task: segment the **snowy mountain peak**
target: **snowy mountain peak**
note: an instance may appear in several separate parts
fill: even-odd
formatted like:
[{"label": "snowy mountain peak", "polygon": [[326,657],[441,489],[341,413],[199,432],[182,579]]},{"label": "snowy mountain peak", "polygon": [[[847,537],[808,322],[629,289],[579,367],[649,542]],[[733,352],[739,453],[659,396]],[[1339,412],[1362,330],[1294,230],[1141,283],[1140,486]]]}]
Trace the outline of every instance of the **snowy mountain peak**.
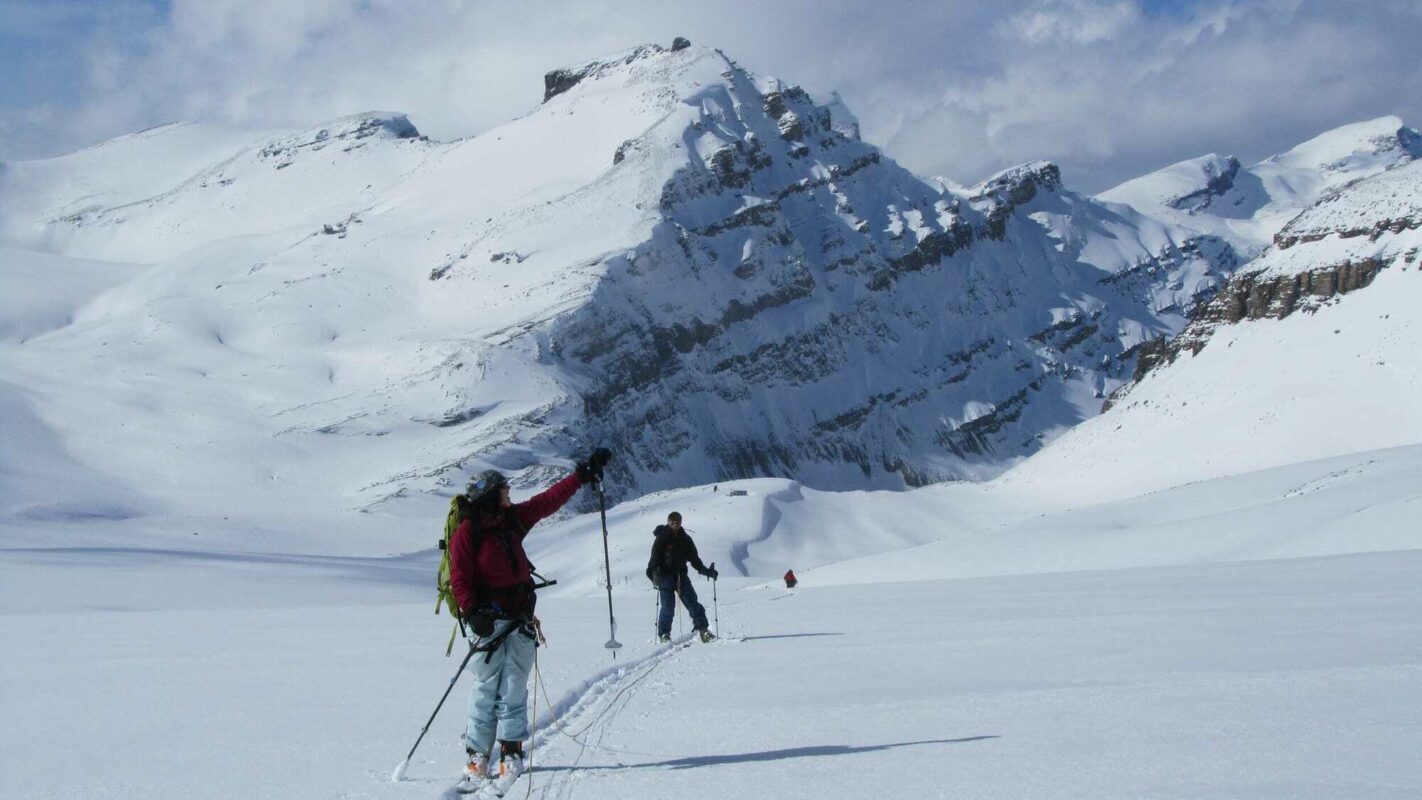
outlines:
[{"label": "snowy mountain peak", "polygon": [[1233,187],[1242,164],[1234,156],[1222,157],[1212,154],[1203,158],[1185,162],[1181,166],[1197,167],[1199,171],[1196,182],[1202,181],[1202,185],[1187,192],[1165,200],[1166,205],[1192,214],[1203,211],[1210,207],[1212,201],[1225,197]]},{"label": "snowy mountain peak", "polygon": [[1132,180],[1101,195],[1103,199],[1130,204],[1145,209],[1162,206],[1192,215],[1202,213],[1221,206],[1221,202],[1235,186],[1242,165],[1236,157],[1210,154],[1178,162],[1148,175]]},{"label": "snowy mountain peak", "polygon": [[834,91],[825,105],[831,115],[831,125],[833,130],[848,138],[855,140],[860,140],[860,126],[858,118],[849,108],[838,92]]},{"label": "snowy mountain peak", "polygon": [[[587,80],[595,80],[622,71],[630,65],[691,49],[690,41],[678,36],[669,49],[654,43],[644,44],[628,50],[580,64],[551,70],[545,74],[545,94],[542,102],[546,103],[553,98],[565,93]],[[704,48],[697,48],[703,53],[711,52]]]},{"label": "snowy mountain peak", "polygon": [[1422,136],[1416,130],[1404,125],[1401,119],[1395,116],[1386,116],[1342,126],[1319,135],[1283,153],[1264,160],[1261,164],[1270,164],[1299,169],[1314,169],[1325,173],[1352,172],[1394,166],[1422,155]]},{"label": "snowy mountain peak", "polygon": [[1102,200],[1129,205],[1158,220],[1222,240],[1246,257],[1258,256],[1289,221],[1324,196],[1354,182],[1406,164],[1422,154],[1422,136],[1392,116],[1342,126],[1319,135],[1291,149],[1250,166],[1243,166],[1238,159],[1213,154],[1184,161],[1125,183],[1097,196]]},{"label": "snowy mountain peak", "polygon": [[371,111],[344,117],[270,141],[260,151],[261,157],[281,159],[299,150],[306,149],[317,151],[330,147],[336,147],[347,152],[366,145],[366,139],[418,139],[422,136],[404,113]]},{"label": "snowy mountain peak", "polygon": [[1056,164],[1046,161],[1033,161],[1001,171],[968,190],[968,200],[972,207],[986,213],[986,226],[984,232],[990,239],[1000,239],[1005,235],[1007,222],[1017,209],[1045,194],[1056,192],[1062,188],[1060,170]]},{"label": "snowy mountain peak", "polygon": [[1040,191],[1055,191],[1063,187],[1060,169],[1054,162],[1036,160],[1000,171],[968,190],[972,201],[989,200],[1020,205],[1029,201]]}]

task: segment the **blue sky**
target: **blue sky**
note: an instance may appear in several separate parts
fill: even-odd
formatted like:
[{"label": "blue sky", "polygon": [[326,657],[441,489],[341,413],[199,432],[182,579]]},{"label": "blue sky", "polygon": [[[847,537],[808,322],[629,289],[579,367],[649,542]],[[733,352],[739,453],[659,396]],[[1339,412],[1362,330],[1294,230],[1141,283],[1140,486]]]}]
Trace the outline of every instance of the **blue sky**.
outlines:
[{"label": "blue sky", "polygon": [[1145,0],[1142,4],[1144,10],[1149,13],[1173,15],[1188,15],[1194,12],[1195,8],[1203,4],[1200,0]]},{"label": "blue sky", "polygon": [[1422,125],[1422,67],[1411,53],[1422,36],[1422,3],[1415,0],[972,0],[852,2],[848,0],[721,0],[715,4],[641,0],[513,3],[475,0],[0,0],[0,160],[48,157],[158,123],[184,119],[247,127],[298,126],[373,108],[408,112],[425,133],[442,139],[474,134],[527,111],[539,101],[544,70],[679,34],[724,49],[744,67],[801,84],[818,97],[837,89],[860,117],[865,137],[917,172],[972,182],[995,170],[1038,157],[1061,162],[1068,184],[1088,192],[1177,160],[1213,151],[1259,159],[1336,125],[1390,113]]},{"label": "blue sky", "polygon": [[72,99],[84,79],[85,69],[81,53],[87,41],[101,32],[113,39],[138,40],[144,32],[160,24],[167,10],[167,4],[145,0],[46,0],[42,2],[23,2],[19,0],[0,0],[0,69],[9,77],[0,86],[0,106],[10,109],[48,100]]}]

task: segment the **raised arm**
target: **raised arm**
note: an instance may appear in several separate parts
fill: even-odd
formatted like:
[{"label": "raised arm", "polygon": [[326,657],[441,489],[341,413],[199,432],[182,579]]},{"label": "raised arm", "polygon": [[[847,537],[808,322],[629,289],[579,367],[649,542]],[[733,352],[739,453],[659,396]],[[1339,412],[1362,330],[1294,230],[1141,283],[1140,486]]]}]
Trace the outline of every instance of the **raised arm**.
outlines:
[{"label": "raised arm", "polygon": [[524,502],[513,505],[511,509],[526,534],[531,527],[560,509],[576,492],[581,486],[601,479],[604,466],[611,460],[611,451],[604,447],[598,447],[586,459],[578,463],[573,474],[566,477],[544,491]]},{"label": "raised arm", "polygon": [[575,472],[559,481],[544,491],[526,501],[514,505],[512,509],[522,527],[526,530],[557,511],[571,499],[584,482]]}]

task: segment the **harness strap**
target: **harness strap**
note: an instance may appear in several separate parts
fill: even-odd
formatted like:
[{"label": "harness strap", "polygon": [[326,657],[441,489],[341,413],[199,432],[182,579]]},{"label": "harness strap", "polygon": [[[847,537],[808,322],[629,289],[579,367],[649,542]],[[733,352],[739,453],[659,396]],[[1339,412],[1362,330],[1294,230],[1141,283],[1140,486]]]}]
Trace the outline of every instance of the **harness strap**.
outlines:
[{"label": "harness strap", "polygon": [[486,664],[491,662],[492,656],[494,653],[513,632],[523,628],[524,624],[514,624],[511,622],[504,630],[482,645],[477,646],[471,643],[471,648],[476,652],[482,652],[486,654],[484,660]]}]

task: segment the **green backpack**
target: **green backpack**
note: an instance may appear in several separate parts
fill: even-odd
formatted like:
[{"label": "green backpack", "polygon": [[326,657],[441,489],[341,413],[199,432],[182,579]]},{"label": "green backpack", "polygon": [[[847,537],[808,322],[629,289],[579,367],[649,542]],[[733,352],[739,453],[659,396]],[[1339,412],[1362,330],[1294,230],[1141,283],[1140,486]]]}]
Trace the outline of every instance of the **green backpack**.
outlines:
[{"label": "green backpack", "polygon": [[441,559],[437,574],[437,600],[434,612],[438,615],[442,606],[447,607],[455,622],[446,650],[447,657],[451,654],[455,639],[461,628],[460,608],[450,585],[450,555],[449,540],[464,519],[464,498],[456,495],[451,501],[444,528],[443,536],[438,545],[442,553]]},{"label": "green backpack", "polygon": [[[446,650],[447,657],[451,654],[454,642],[461,630],[462,624],[458,602],[454,595],[450,581],[450,540],[466,516],[469,501],[463,495],[452,498],[446,519],[443,536],[438,545],[442,555],[437,574],[437,597],[435,612],[437,616],[442,606],[447,607],[455,622]],[[530,566],[532,573],[538,580],[530,585],[533,591],[558,584],[556,580],[546,580]]]}]

